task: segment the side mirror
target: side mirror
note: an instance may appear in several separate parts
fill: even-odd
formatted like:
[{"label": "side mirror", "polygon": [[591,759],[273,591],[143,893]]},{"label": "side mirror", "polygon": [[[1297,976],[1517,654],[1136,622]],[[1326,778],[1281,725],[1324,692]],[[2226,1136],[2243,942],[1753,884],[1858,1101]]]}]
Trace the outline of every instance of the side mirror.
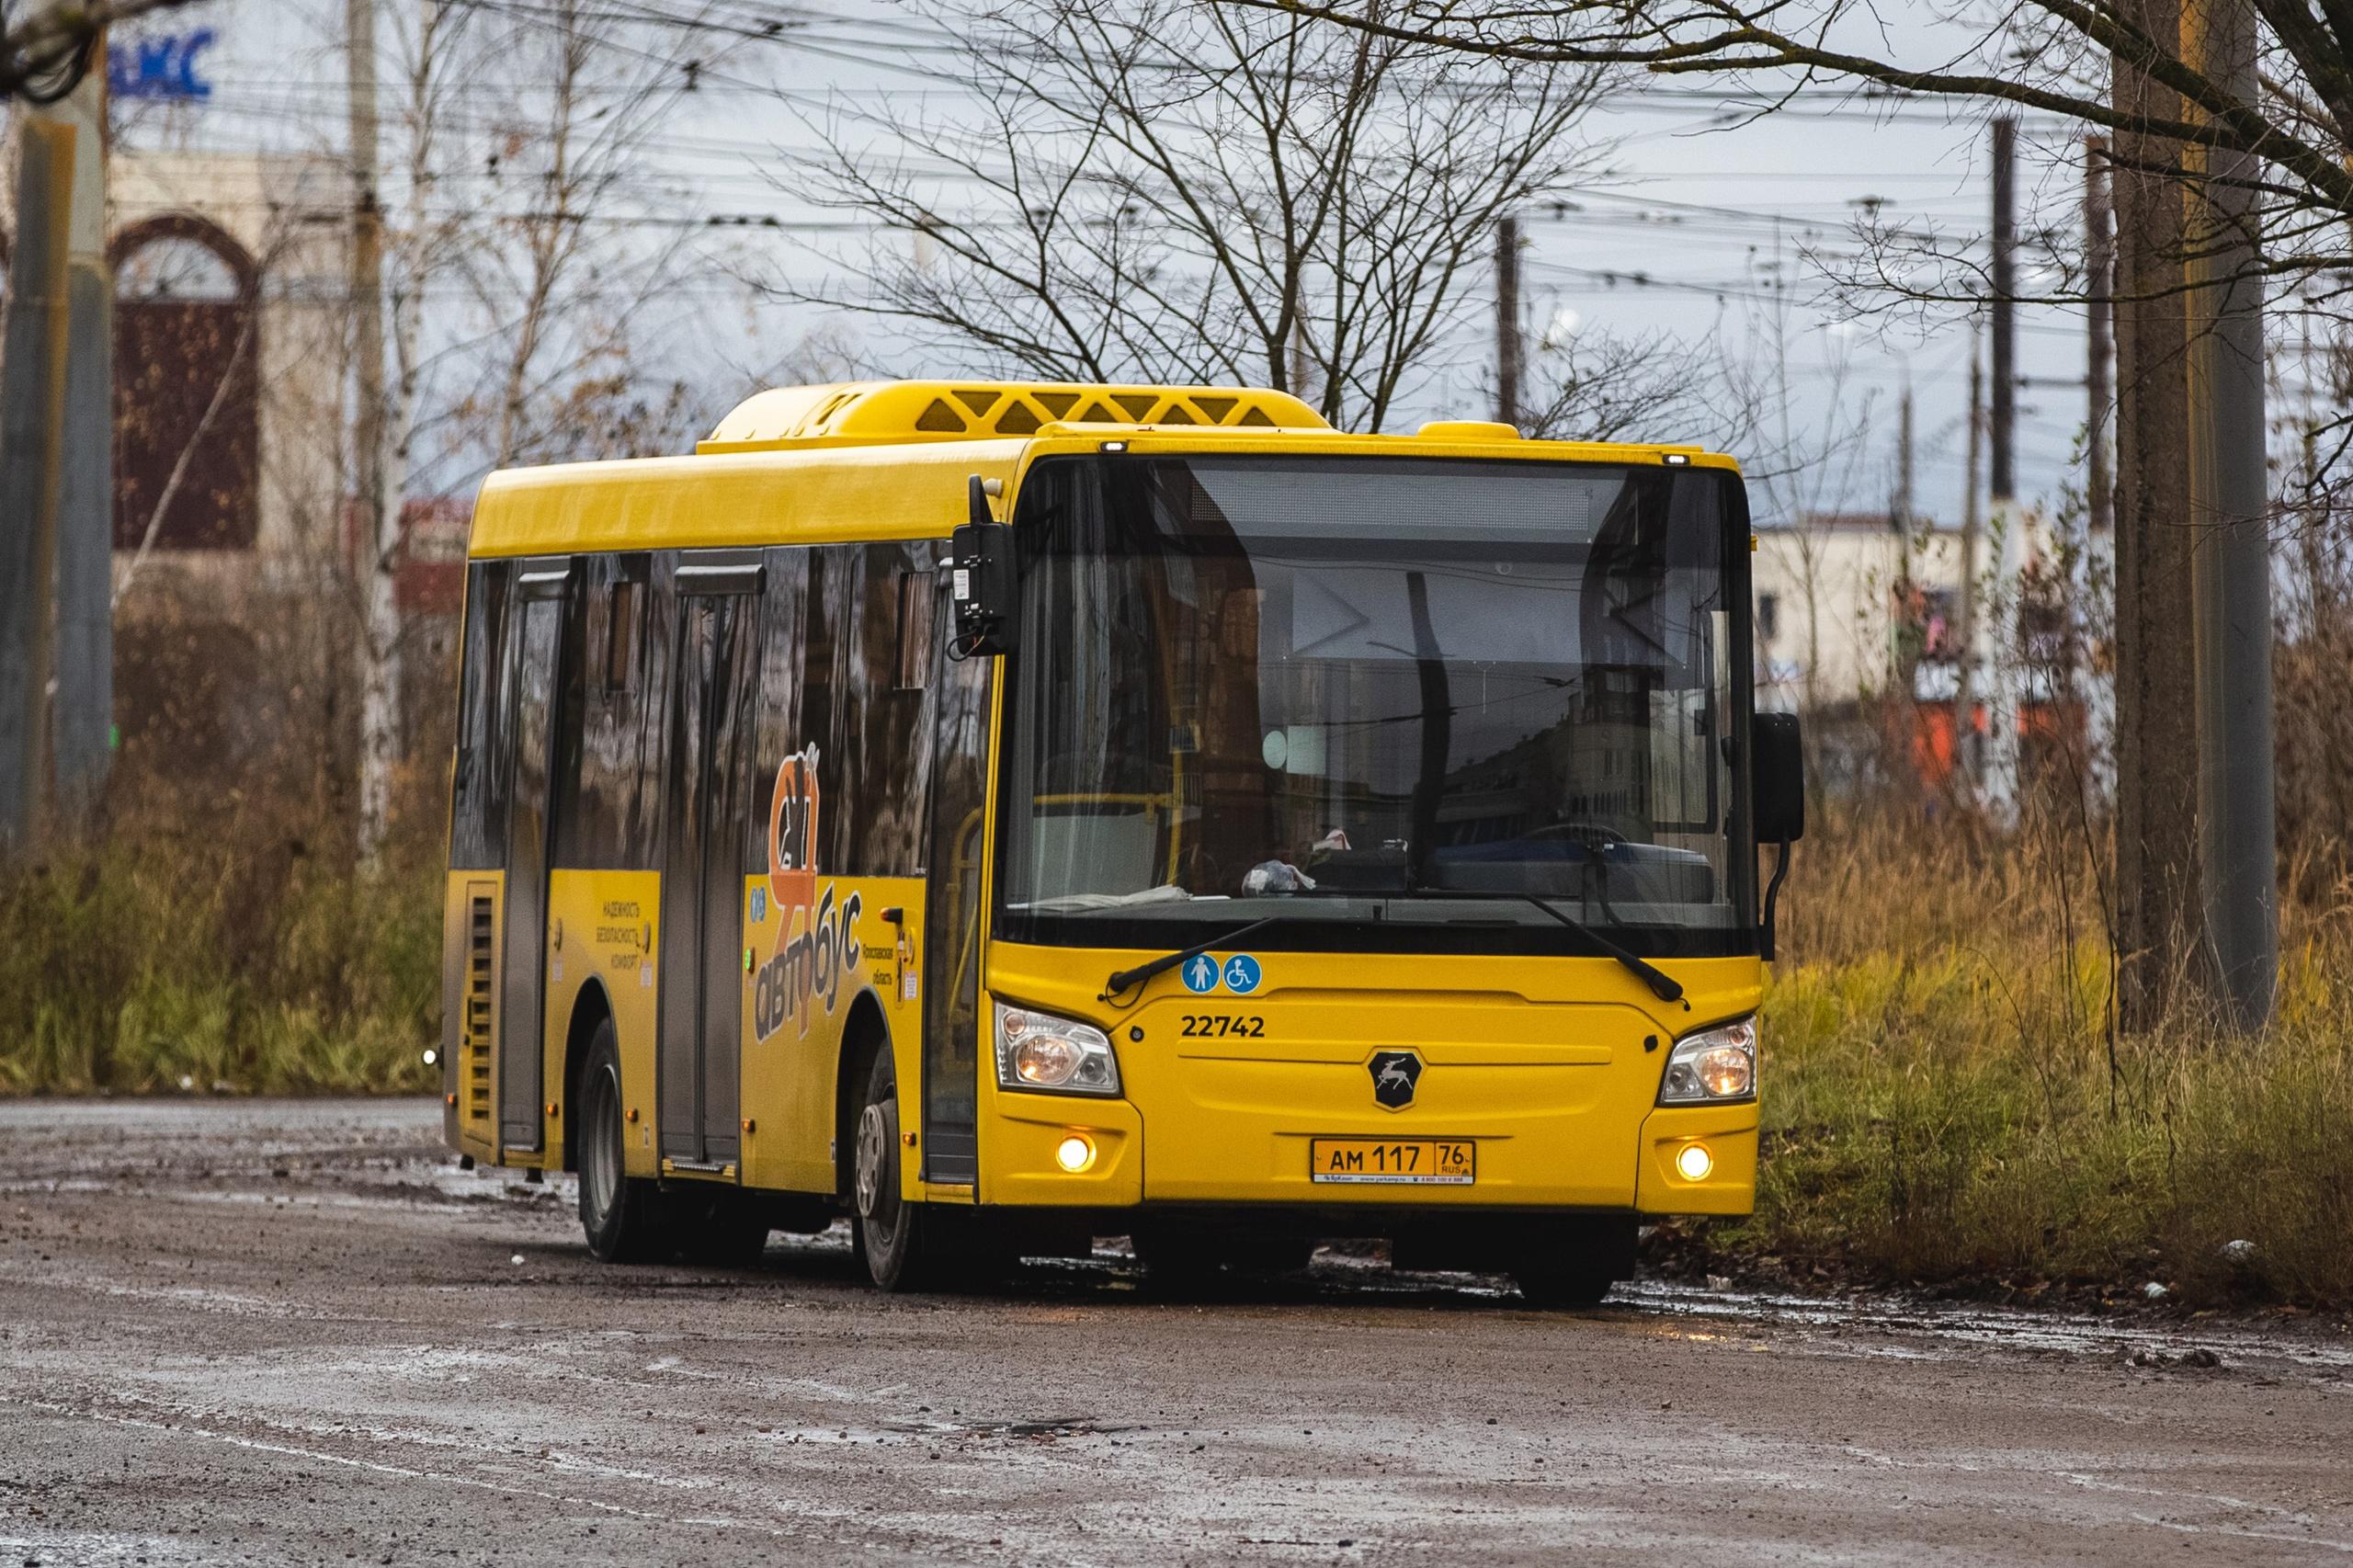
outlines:
[{"label": "side mirror", "polygon": [[988,483],[976,473],[968,482],[968,521],[951,531],[949,552],[954,626],[949,653],[955,660],[1010,653],[1015,640],[1015,608],[1017,585],[1011,527],[995,520],[988,506]]},{"label": "side mirror", "polygon": [[1802,837],[1805,825],[1804,775],[1799,720],[1795,714],[1774,712],[1754,715],[1751,749],[1751,786],[1756,840],[1759,845],[1793,842]]}]

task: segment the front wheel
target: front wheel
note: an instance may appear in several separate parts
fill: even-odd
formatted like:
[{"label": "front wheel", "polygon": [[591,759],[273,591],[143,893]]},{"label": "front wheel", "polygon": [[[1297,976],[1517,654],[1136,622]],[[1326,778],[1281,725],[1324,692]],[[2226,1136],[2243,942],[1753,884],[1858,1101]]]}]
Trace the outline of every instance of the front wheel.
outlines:
[{"label": "front wheel", "polygon": [[930,1282],[921,1209],[905,1203],[901,1194],[899,1105],[892,1051],[886,1040],[878,1046],[870,1064],[854,1141],[853,1227],[856,1245],[875,1285],[885,1290],[917,1289]]},{"label": "front wheel", "polygon": [[609,1017],[599,1025],[591,1045],[579,1096],[583,1128],[578,1150],[578,1210],[592,1255],[606,1262],[647,1262],[664,1259],[676,1245],[657,1183],[625,1175],[625,1126],[617,1033]]}]

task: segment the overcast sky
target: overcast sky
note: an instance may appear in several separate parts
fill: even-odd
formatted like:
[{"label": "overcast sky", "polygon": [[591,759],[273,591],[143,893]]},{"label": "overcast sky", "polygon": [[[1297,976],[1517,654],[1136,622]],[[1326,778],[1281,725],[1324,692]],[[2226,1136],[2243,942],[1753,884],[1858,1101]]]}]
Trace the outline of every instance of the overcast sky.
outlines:
[{"label": "overcast sky", "polygon": [[[1842,457],[1805,488],[1808,503],[1859,510],[1885,507],[1893,479],[1899,389],[1915,389],[1918,509],[1949,518],[1960,511],[1970,332],[1957,310],[1857,317],[1834,303],[1807,252],[1852,255],[1857,202],[1875,199],[1887,219],[1972,240],[1988,222],[1983,109],[1916,103],[1892,113],[1834,91],[1808,92],[1769,117],[1748,116],[1703,82],[1626,94],[1595,114],[1591,133],[1618,144],[1608,173],[1575,194],[1570,210],[1529,212],[1524,291],[1529,333],[1671,333],[1786,372],[1791,421],[1803,432],[1838,428],[1849,437]],[[776,189],[775,170],[810,151],[810,132],[792,108],[821,108],[829,95],[895,98],[953,114],[960,90],[941,74],[965,68],[953,41],[880,0],[827,0],[777,40],[712,40],[701,85],[650,161],[638,200],[667,217],[746,214],[810,219]],[[342,144],[341,0],[208,0],[151,27],[214,29],[220,40],[201,62],[213,91],[208,102],[135,117],[125,145],[335,151]],[[692,316],[664,335],[676,372],[718,387],[772,369],[814,323],[779,306],[751,307],[735,286],[706,282],[680,307]],[[2017,467],[2022,496],[2051,496],[2067,478],[2085,414],[2080,384],[2040,384],[2021,392]],[[1476,315],[1407,417],[1483,416],[1493,347]],[[2019,369],[2034,381],[2080,383],[2084,356],[2081,311],[2048,306],[2020,312]],[[2022,141],[2021,191],[2065,219],[2078,176],[2049,157],[2067,134],[2046,123]],[[807,272],[825,264],[791,228],[729,242],[758,247],[762,263]],[[383,0],[388,24],[414,0]]]}]

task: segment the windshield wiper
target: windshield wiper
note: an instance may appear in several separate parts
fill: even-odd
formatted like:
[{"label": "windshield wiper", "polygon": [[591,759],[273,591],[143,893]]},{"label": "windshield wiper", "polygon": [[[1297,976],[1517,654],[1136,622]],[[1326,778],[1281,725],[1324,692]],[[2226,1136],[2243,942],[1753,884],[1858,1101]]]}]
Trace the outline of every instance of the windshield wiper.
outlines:
[{"label": "windshield wiper", "polygon": [[1681,1001],[1685,988],[1670,975],[1606,937],[1596,928],[1561,911],[1540,894],[1514,891],[1464,891],[1425,887],[1415,890],[1420,896],[1484,901],[1515,901],[1529,903],[1595,946],[1643,981],[1652,993],[1665,1002]]},{"label": "windshield wiper", "polygon": [[1280,915],[1270,915],[1250,923],[1209,940],[1163,956],[1133,968],[1115,971],[1109,975],[1097,1001],[1107,1002],[1129,988],[1142,983],[1213,949],[1226,947],[1281,919]]}]

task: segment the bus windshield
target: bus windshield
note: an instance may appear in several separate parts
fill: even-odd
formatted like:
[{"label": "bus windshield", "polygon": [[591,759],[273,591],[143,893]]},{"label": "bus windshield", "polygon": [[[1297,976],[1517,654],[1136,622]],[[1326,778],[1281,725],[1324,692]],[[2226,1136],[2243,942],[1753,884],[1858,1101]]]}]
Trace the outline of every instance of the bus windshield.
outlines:
[{"label": "bus windshield", "polygon": [[1016,521],[1023,582],[1018,642],[1006,691],[998,931],[1011,940],[1175,948],[1269,915],[1254,947],[1513,952],[1592,951],[1533,898],[1644,957],[1754,952],[1753,859],[1733,759],[1746,725],[1746,619],[1730,474],[1664,466],[1283,457],[1105,457],[1043,460],[1025,482]]}]

